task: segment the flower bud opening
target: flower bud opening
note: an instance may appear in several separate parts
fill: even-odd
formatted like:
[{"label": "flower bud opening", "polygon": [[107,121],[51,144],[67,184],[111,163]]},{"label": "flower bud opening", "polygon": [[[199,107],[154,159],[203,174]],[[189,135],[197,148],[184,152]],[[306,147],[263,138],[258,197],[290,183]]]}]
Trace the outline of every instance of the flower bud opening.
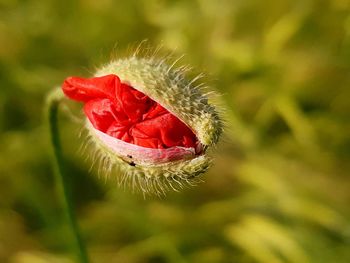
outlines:
[{"label": "flower bud opening", "polygon": [[200,89],[193,85],[193,81],[187,81],[180,70],[174,70],[163,62],[134,56],[128,59],[114,61],[97,72],[96,76],[91,78],[70,77],[65,80],[62,86],[63,93],[71,99],[84,103],[84,111],[87,118],[87,127],[89,134],[102,156],[105,165],[109,167],[115,165],[124,172],[124,179],[138,182],[141,189],[145,192],[151,191],[164,192],[165,184],[175,189],[174,185],[182,186],[183,181],[190,183],[193,178],[202,173],[209,167],[210,161],[205,150],[216,143],[222,129],[221,121],[214,107],[208,103],[208,98],[200,93]]}]

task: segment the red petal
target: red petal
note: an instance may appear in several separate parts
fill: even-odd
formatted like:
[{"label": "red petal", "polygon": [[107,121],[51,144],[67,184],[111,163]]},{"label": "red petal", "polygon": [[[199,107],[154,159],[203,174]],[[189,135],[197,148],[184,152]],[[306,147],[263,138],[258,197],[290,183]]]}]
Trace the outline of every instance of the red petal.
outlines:
[{"label": "red petal", "polygon": [[113,102],[112,103],[110,99],[94,99],[96,100],[91,100],[86,103],[84,107],[84,111],[90,121],[95,128],[103,132],[106,132],[107,130],[112,124],[116,118],[115,108]]},{"label": "red petal", "polygon": [[120,79],[115,75],[107,75],[100,77],[90,78],[70,77],[65,80],[62,86],[63,92],[70,98],[74,100],[86,102],[92,99],[99,98],[106,98],[115,99],[115,91],[119,88],[120,84]]},{"label": "red petal", "polygon": [[167,113],[151,119],[146,120],[135,125],[131,130],[131,134],[134,138],[135,144],[139,141],[143,140],[146,138],[158,139],[161,143],[162,147],[158,144],[157,146],[152,148],[166,148],[175,146],[194,147],[196,138],[192,131],[183,123],[180,120],[170,113]]},{"label": "red petal", "polygon": [[119,120],[115,120],[110,126],[106,132],[107,134],[111,136],[119,139],[129,143],[134,143],[133,137],[129,134],[129,129],[132,124],[132,123],[128,121],[120,122]]},{"label": "red petal", "polygon": [[143,114],[149,110],[151,106],[156,103],[147,96],[133,88],[125,84],[121,84],[119,88],[116,91],[116,98],[120,107],[123,111],[129,118],[131,121],[136,122],[141,120]]},{"label": "red petal", "polygon": [[80,101],[85,102],[84,111],[93,126],[97,129],[111,136],[126,142],[149,148],[157,148],[162,149],[176,146],[189,147],[196,147],[196,137],[192,131],[180,120],[156,102],[141,92],[131,87],[126,84],[120,83],[120,79],[115,75],[106,75],[106,76],[87,79],[75,77],[71,77],[66,79],[62,87],[63,91],[69,98]]},{"label": "red petal", "polygon": [[146,113],[143,116],[143,120],[151,119],[164,114],[168,113],[168,111],[159,104],[158,103],[154,103],[153,107]]},{"label": "red petal", "polygon": [[150,133],[143,127],[142,126],[140,130],[138,127],[133,127],[130,132],[134,140],[134,144],[145,147],[150,148],[158,148],[162,149],[165,148],[163,143],[162,142],[158,137],[157,134],[153,134],[154,137],[150,136]]}]

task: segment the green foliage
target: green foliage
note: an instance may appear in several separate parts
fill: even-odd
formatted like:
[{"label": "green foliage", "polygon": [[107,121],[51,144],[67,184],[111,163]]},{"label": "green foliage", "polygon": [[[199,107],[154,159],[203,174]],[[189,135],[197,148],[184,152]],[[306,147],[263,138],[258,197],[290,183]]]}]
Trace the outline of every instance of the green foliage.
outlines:
[{"label": "green foliage", "polygon": [[72,104],[62,108],[62,139],[80,224],[92,262],[157,262],[322,263],[330,262],[345,263],[350,261],[349,159],[350,155],[350,6],[347,0],[294,1],[220,0],[171,1],[159,0],[125,1],[81,1],[5,0],[0,3],[0,262],[71,262],[66,241],[68,231],[62,223],[50,162],[49,138],[42,111],[45,95],[70,75],[89,76],[96,66],[108,61],[111,53],[116,56],[147,38],[154,47],[162,42],[165,50],[176,50],[176,55],[186,54],[185,61],[208,73],[211,85],[221,93],[227,122],[226,135],[215,152],[216,160],[214,166],[204,177],[205,183],[178,193],[172,193],[163,199],[139,196],[118,188],[113,177],[107,180],[88,174],[90,165],[78,150],[82,142],[78,135],[81,124],[73,121],[80,116]]}]

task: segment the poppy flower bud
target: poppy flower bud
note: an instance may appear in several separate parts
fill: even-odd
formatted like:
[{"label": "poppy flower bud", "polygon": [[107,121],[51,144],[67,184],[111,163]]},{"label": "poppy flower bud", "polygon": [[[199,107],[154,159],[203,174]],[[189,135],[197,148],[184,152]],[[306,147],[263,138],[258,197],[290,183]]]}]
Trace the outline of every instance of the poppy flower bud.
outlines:
[{"label": "poppy flower bud", "polygon": [[217,142],[222,131],[222,123],[215,107],[208,102],[208,97],[202,93],[200,88],[186,78],[183,70],[174,68],[165,64],[164,60],[134,56],[127,58],[113,61],[97,71],[93,78],[68,77],[61,86],[63,91],[68,98],[84,103],[84,111],[87,118],[86,126],[90,137],[103,159],[103,166],[108,168],[117,167],[122,173],[120,181],[136,183],[142,191],[161,193],[170,188],[177,189],[185,183],[191,184],[196,177],[207,170],[211,161],[207,154],[208,149]]}]

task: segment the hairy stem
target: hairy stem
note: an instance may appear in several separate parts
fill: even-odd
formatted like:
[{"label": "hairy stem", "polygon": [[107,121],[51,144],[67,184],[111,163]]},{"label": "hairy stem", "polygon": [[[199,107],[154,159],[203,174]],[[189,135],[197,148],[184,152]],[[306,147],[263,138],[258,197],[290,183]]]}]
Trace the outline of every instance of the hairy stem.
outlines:
[{"label": "hairy stem", "polygon": [[46,110],[50,128],[51,142],[53,149],[56,180],[56,184],[58,192],[61,202],[64,217],[69,228],[71,235],[71,241],[75,251],[76,256],[80,263],[88,263],[88,259],[86,249],[81,237],[74,211],[68,177],[64,167],[64,159],[62,153],[61,145],[60,141],[58,125],[58,111],[60,102],[63,98],[63,92],[59,89],[55,89],[48,95],[47,100],[47,106]]}]

